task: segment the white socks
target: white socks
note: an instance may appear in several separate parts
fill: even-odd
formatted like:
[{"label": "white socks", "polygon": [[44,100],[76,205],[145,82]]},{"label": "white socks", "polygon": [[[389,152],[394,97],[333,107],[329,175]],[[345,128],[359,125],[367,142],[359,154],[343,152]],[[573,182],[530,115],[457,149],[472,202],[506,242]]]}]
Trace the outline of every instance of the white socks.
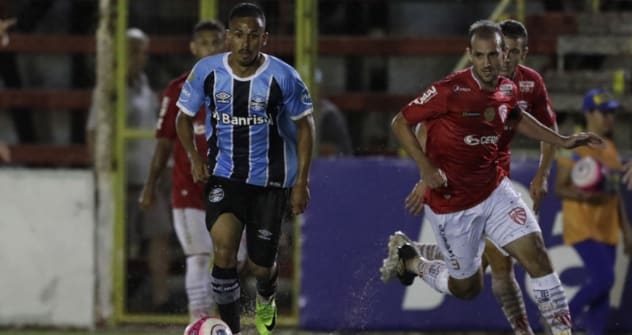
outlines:
[{"label": "white socks", "polygon": [[448,281],[449,275],[447,267],[444,261],[440,260],[426,260],[422,258],[422,259],[418,266],[418,275],[431,287],[437,291],[444,294],[451,294],[448,288]]},{"label": "white socks", "polygon": [[565,294],[557,274],[553,273],[539,278],[529,278],[533,291],[535,299],[541,314],[548,324],[552,331],[553,335],[571,335],[572,323]]},{"label": "white socks", "polygon": [[495,298],[516,335],[534,335],[533,331],[530,326],[528,320],[524,302],[520,288],[513,275],[507,278],[495,278],[492,274],[492,291]]},{"label": "white socks", "polygon": [[198,254],[186,257],[186,263],[185,286],[188,298],[190,315],[192,320],[209,315],[213,303],[211,295],[209,291],[210,285],[210,272],[209,274],[210,259],[209,255]]}]

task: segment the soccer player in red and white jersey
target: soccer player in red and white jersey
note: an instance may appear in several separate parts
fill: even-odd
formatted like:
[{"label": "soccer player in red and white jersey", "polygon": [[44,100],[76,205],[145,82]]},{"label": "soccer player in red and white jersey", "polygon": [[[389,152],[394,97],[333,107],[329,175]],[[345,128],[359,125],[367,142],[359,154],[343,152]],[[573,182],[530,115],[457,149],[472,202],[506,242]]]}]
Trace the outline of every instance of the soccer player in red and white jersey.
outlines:
[{"label": "soccer player in red and white jersey", "polygon": [[[542,124],[557,131],[556,117],[544,82],[540,74],[533,69],[521,64],[526,58],[528,51],[528,33],[523,24],[515,20],[506,20],[501,22],[500,26],[504,36],[506,55],[500,71],[501,75],[509,78],[517,85],[518,91],[517,102],[522,110],[530,114]],[[534,333],[529,325],[526,310],[520,289],[514,275],[512,259],[497,248],[491,242],[487,241],[484,253],[484,268],[486,262],[491,267],[492,287],[493,294],[501,306],[506,317],[517,335],[529,335]],[[530,194],[533,201],[533,209],[536,214],[539,210],[540,203],[548,191],[547,181],[552,163],[555,158],[555,146],[549,143],[541,142],[540,160],[538,168],[534,177],[530,184]],[[514,136],[516,131],[515,127],[508,125],[498,143],[499,148],[498,163],[508,177],[510,175],[510,143]]]},{"label": "soccer player in red and white jersey", "polygon": [[[594,134],[586,133],[563,136],[544,126],[527,113],[523,113],[517,103],[518,89],[512,81],[499,75],[504,55],[503,35],[498,25],[488,20],[475,22],[470,28],[468,53],[473,66],[455,73],[433,84],[427,91],[404,107],[393,119],[392,130],[406,151],[416,162],[426,187],[418,182],[411,195],[415,202],[425,201],[425,211],[445,260],[428,260],[419,256],[418,252],[411,244],[389,245],[389,255],[381,269],[383,281],[388,281],[395,275],[405,284],[411,284],[415,277],[419,276],[434,289],[464,299],[473,299],[483,287],[481,260],[486,238],[517,259],[529,275],[537,304],[554,334],[571,334],[571,323],[564,291],[547,254],[540,231],[533,214],[515,191],[498,162],[498,143],[507,125],[532,138],[564,147],[574,147],[582,145],[600,146],[604,141]],[[412,128],[422,121],[427,128],[426,146],[423,150]]]},{"label": "soccer player in red and white jersey", "polygon": [[[557,131],[556,115],[554,111],[545,85],[541,75],[533,69],[521,64],[526,58],[528,51],[528,33],[523,24],[515,20],[506,20],[501,22],[500,26],[504,36],[504,41],[507,54],[501,68],[501,75],[510,78],[518,86],[518,93],[517,104],[525,111],[533,116],[542,124]],[[535,176],[530,185],[530,193],[534,203],[534,211],[538,213],[541,200],[548,191],[547,180],[555,153],[555,146],[545,142],[541,142],[541,151],[540,164]],[[508,126],[499,143],[499,164],[509,176],[510,170],[510,143],[515,133],[515,128]]]},{"label": "soccer player in red and white jersey", "polygon": [[[186,152],[177,137],[175,120],[178,112],[177,101],[184,83],[189,74],[187,72],[170,82],[163,93],[156,135],[157,140],[149,174],[138,202],[142,208],[147,208],[153,205],[156,182],[162,173],[172,153],[174,161],[171,198],[174,224],[177,236],[186,256],[185,285],[189,303],[191,321],[209,315],[213,304],[210,292],[210,278],[209,269],[212,244],[205,222],[204,183],[194,183],[191,173],[191,166]],[[218,20],[200,21],[194,28],[190,49],[193,55],[198,59],[224,51],[225,45],[225,28]],[[197,148],[200,152],[206,152],[207,145],[205,137],[205,113],[199,113],[194,123]],[[241,263],[245,262],[246,255],[243,242],[238,257]]]},{"label": "soccer player in red and white jersey", "polygon": [[[500,25],[504,38],[506,54],[502,64],[500,74],[512,80],[518,87],[517,103],[523,110],[532,115],[544,125],[557,131],[556,116],[551,105],[546,87],[540,74],[534,70],[521,64],[525,59],[528,52],[528,33],[523,24],[515,20],[504,20]],[[492,290],[506,317],[516,335],[533,335],[534,333],[529,324],[522,293],[515,277],[512,259],[496,247],[493,243],[486,241],[483,257],[483,269],[491,265]],[[542,141],[540,163],[536,174],[530,185],[530,193],[533,200],[533,209],[537,213],[542,199],[548,190],[547,180],[555,153],[555,146]],[[498,162],[508,177],[510,174],[510,143],[516,131],[509,123],[499,141],[498,145],[499,154]],[[414,242],[402,232],[397,232],[391,236],[389,243],[401,243],[402,240],[414,244],[419,250],[421,255],[429,259],[443,259],[437,244],[425,244]],[[420,125],[417,130],[417,136],[421,144],[425,146],[426,128]],[[423,203],[408,205],[413,214],[420,214]]]}]

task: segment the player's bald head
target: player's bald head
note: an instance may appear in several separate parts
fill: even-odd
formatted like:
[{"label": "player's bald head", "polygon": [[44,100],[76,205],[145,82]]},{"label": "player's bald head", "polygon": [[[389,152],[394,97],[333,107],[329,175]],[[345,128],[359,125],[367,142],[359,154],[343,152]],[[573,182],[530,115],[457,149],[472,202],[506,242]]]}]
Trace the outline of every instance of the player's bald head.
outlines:
[{"label": "player's bald head", "polygon": [[504,47],[503,35],[500,26],[496,23],[490,20],[480,20],[473,23],[470,27],[468,33],[468,45],[471,49],[473,37],[474,38],[497,40],[500,46]]}]

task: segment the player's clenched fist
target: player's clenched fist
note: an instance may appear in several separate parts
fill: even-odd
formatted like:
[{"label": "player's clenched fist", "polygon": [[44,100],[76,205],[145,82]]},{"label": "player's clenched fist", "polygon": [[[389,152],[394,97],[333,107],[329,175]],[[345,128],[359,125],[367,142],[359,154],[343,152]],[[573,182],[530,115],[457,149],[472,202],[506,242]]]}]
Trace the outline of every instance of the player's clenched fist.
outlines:
[{"label": "player's clenched fist", "polygon": [[208,169],[203,158],[196,152],[196,153],[191,154],[190,161],[191,159],[191,171],[194,182],[206,182],[209,177]]}]

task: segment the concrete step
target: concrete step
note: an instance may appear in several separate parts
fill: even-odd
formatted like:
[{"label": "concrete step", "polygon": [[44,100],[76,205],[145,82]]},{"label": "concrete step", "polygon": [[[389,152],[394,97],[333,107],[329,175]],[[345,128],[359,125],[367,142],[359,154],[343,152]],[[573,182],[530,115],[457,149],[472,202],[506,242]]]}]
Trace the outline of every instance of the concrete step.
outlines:
[{"label": "concrete step", "polygon": [[557,46],[557,67],[558,71],[564,71],[565,67],[565,56],[570,54],[581,55],[600,55],[626,57],[632,55],[632,36],[615,35],[601,36],[593,35],[589,36],[585,35],[567,35],[558,37]]},{"label": "concrete step", "polygon": [[601,13],[580,13],[576,15],[578,34],[602,35],[632,35],[632,12],[603,12]]},{"label": "concrete step", "polygon": [[557,49],[558,55],[571,54],[569,53],[580,54],[613,55],[628,55],[632,54],[632,35],[628,36],[598,36],[576,35],[565,35],[558,37]]},{"label": "concrete step", "polygon": [[[604,70],[600,71],[584,71],[564,72],[562,73],[553,71],[549,71],[542,75],[549,91],[554,92],[568,93],[585,92],[596,87],[603,87],[611,90],[615,77],[615,70]],[[623,73],[623,79],[624,83],[629,83],[629,74]]]}]

